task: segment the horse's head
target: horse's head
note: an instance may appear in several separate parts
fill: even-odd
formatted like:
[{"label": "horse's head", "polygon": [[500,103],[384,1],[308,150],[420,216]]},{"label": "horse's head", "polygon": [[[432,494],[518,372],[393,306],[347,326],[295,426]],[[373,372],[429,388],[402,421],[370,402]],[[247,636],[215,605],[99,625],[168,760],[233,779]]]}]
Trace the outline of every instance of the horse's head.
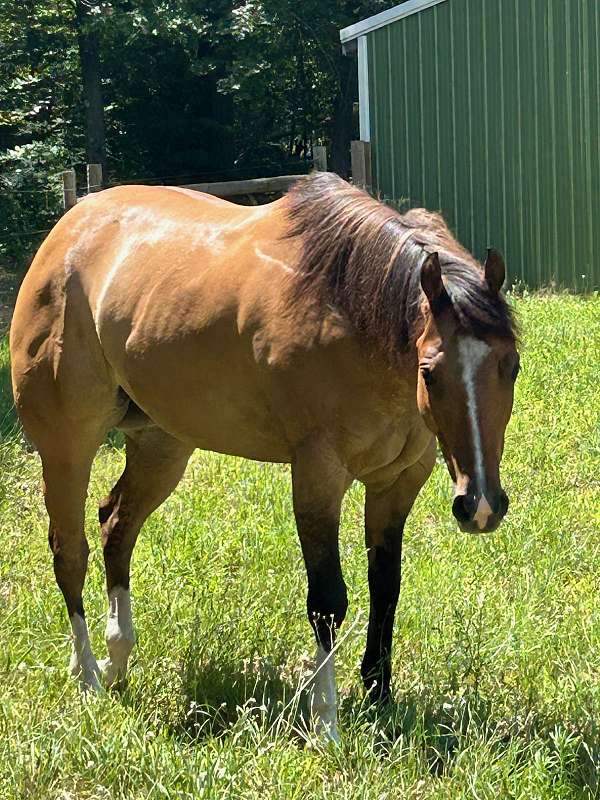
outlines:
[{"label": "horse's head", "polygon": [[[437,436],[455,487],[453,512],[462,530],[470,532],[486,532],[495,530],[507,512],[509,500],[500,483],[499,467],[503,451],[505,431],[512,411],[514,386],[519,369],[519,358],[513,336],[499,335],[493,330],[465,328],[443,281],[438,254],[434,253],[427,257],[421,269],[421,286],[426,298],[423,302],[425,327],[417,342],[419,365],[418,390],[418,405],[427,425]],[[498,296],[505,277],[504,264],[499,254],[490,250],[480,288],[480,302],[493,308],[496,301],[501,307],[501,300]]]}]

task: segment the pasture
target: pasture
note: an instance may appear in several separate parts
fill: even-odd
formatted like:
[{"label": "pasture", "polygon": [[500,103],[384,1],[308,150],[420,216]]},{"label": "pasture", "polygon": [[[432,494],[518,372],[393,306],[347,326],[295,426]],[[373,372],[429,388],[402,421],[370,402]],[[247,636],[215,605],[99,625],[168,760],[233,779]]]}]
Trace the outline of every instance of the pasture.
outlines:
[{"label": "pasture", "polygon": [[[196,452],[177,492],[147,521],[134,554],[132,588],[138,642],[124,693],[82,697],[67,675],[69,625],[52,570],[40,484],[39,459],[23,442],[11,409],[7,342],[1,348],[0,543],[0,796],[6,800],[85,800],[161,798],[472,798],[591,798],[600,796],[600,384],[600,298],[540,295],[514,298],[523,331],[522,368],[503,464],[504,485],[511,499],[510,515],[496,534],[478,537],[459,533],[451,512],[451,486],[445,467],[439,466],[417,501],[405,534],[402,590],[395,629],[394,674],[395,703],[384,711],[367,707],[357,668],[364,649],[368,600],[362,528],[362,489],[354,485],[345,502],[341,537],[342,559],[351,602],[337,657],[342,747],[325,747],[305,739],[300,688],[309,675],[315,645],[305,615],[306,580],[292,515],[288,469]],[[91,553],[86,592],[87,615],[96,654],[102,658],[106,604],[96,508],[122,470],[124,454],[117,436],[100,450],[90,484],[87,525]]]}]

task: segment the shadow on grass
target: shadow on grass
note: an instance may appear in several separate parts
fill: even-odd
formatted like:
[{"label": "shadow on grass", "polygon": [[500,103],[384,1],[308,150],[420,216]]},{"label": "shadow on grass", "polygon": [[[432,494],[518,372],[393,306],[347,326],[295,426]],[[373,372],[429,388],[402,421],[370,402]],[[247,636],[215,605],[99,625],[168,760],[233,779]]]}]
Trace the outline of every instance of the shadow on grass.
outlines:
[{"label": "shadow on grass", "polygon": [[451,775],[461,752],[477,743],[485,742],[493,758],[500,760],[506,752],[513,749],[515,765],[526,766],[543,751],[546,768],[557,782],[565,782],[581,792],[581,798],[600,798],[600,728],[597,723],[597,716],[591,707],[575,719],[560,719],[532,710],[527,714],[508,719],[493,715],[493,703],[474,692],[444,696],[422,693],[407,693],[382,705],[367,704],[364,693],[357,691],[341,702],[340,717],[344,728],[357,731],[362,730],[375,738],[375,749],[384,759],[401,740],[404,746],[413,745],[421,751],[430,775],[441,778]]},{"label": "shadow on grass", "polygon": [[[507,753],[513,769],[524,768],[542,753],[546,770],[554,781],[568,783],[585,798],[600,798],[600,730],[593,714],[586,711],[577,719],[557,719],[534,711],[511,719],[500,719],[494,716],[491,702],[474,693],[443,696],[432,693],[406,693],[383,705],[371,705],[358,684],[356,690],[341,700],[339,714],[343,738],[371,737],[373,753],[384,762],[394,748],[419,751],[429,776],[442,778],[452,774],[460,754],[473,745],[483,743],[493,759],[501,760]],[[258,657],[251,662],[203,661],[193,647],[184,665],[183,690],[184,699],[179,715],[171,723],[171,735],[201,744],[205,738],[233,736],[236,730],[257,731],[269,736],[278,730],[301,746],[306,740],[308,705],[306,693],[283,678],[278,668]]]},{"label": "shadow on grass", "polygon": [[205,662],[192,655],[184,664],[183,685],[184,704],[180,715],[172,724],[172,734],[198,740],[225,735],[242,722],[259,730],[276,730],[279,725],[300,742],[304,739],[301,732],[306,730],[308,711],[306,693],[283,678],[279,669],[266,660],[258,657],[235,663],[209,661]]}]

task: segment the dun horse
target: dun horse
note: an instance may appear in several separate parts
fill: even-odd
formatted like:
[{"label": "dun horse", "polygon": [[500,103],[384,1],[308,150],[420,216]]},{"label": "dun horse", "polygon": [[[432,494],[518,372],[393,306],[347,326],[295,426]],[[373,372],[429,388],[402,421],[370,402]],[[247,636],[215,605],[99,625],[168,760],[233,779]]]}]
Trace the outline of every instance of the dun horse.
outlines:
[{"label": "dun horse", "polygon": [[[291,464],[294,512],[308,578],[308,616],[318,643],[312,705],[318,730],[337,738],[333,646],[347,609],[347,595],[339,560],[338,529],[343,495],[355,478],[366,486],[365,522],[371,611],[361,677],[374,699],[385,698],[390,691],[392,628],[399,591],[403,527],[416,497],[434,467],[437,437],[456,490],[452,510],[463,531],[494,531],[509,508],[500,482],[499,469],[518,367],[513,318],[500,291],[505,273],[501,257],[491,250],[484,269],[456,242],[440,216],[417,209],[402,216],[331,174],[318,174],[298,182],[288,196],[262,207],[247,208],[182,189],[136,186],[115,188],[89,197],[63,217],[41,247],[23,283],[16,306],[11,334],[12,375],[16,405],[26,433],[40,451],[56,579],[65,599],[74,638],[71,672],[88,688],[121,680],[134,642],[130,598],[130,560],[141,524],[177,486],[194,447],[258,460]],[[97,663],[90,647],[82,597],[89,550],[84,533],[84,507],[92,459],[111,427],[125,431],[127,466],[99,510],[108,595],[107,658]]]}]

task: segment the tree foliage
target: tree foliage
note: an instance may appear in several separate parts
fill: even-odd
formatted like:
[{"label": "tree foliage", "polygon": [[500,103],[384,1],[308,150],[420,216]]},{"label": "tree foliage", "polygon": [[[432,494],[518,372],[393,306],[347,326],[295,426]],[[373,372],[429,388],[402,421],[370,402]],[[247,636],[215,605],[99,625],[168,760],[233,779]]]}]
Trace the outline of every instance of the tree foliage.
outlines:
[{"label": "tree foliage", "polygon": [[81,171],[86,157],[86,96],[78,34],[90,35],[98,42],[100,82],[105,130],[107,181],[215,179],[299,169],[313,142],[330,144],[333,167],[343,174],[347,170],[348,143],[356,128],[351,109],[355,93],[355,63],[340,52],[339,29],[390,4],[377,0],[353,3],[342,0],[304,0],[302,4],[285,0],[73,0],[0,0],[0,256],[5,261],[27,256],[37,241],[33,236],[30,248],[14,234],[48,226],[61,210],[55,174],[72,165]]}]

